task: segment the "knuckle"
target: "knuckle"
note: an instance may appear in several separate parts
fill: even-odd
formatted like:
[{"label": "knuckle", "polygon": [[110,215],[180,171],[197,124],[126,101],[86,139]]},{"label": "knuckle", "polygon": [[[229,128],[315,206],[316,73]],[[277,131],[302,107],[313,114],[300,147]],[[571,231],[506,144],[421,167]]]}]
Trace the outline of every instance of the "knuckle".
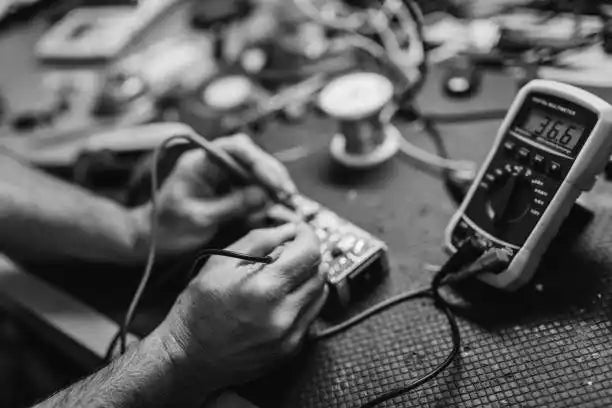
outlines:
[{"label": "knuckle", "polygon": [[278,297],[278,293],[281,286],[277,279],[275,279],[271,276],[259,274],[257,279],[253,280],[250,286],[249,291],[252,296],[269,300],[274,299]]},{"label": "knuckle", "polygon": [[160,210],[158,210],[160,222],[165,223],[176,223],[182,220],[189,220],[191,216],[191,213],[181,195],[182,193],[175,187],[171,187],[158,205]]},{"label": "knuckle", "polygon": [[208,212],[204,211],[194,211],[186,206],[181,210],[181,215],[186,225],[195,230],[200,229],[198,230],[206,229],[210,232],[216,230],[215,222],[212,216]]},{"label": "knuckle", "polygon": [[303,264],[306,266],[318,266],[321,261],[321,253],[318,243],[314,244],[304,248],[303,257]]}]

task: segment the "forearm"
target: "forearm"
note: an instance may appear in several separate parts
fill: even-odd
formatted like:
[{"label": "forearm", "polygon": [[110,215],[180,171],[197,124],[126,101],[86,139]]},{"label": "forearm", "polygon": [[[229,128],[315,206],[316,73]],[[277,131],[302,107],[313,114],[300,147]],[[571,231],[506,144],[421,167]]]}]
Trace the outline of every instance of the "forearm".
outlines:
[{"label": "forearm", "polygon": [[111,201],[94,195],[78,187],[54,178],[19,162],[0,151],[0,251],[30,261],[44,261],[51,259],[66,257],[92,261],[106,261],[120,263],[130,263],[143,258],[143,248],[147,246],[143,241],[145,223],[132,212]]},{"label": "forearm", "polygon": [[136,346],[132,347],[122,356],[108,366],[89,377],[56,394],[49,399],[39,404],[34,408],[89,407],[111,407],[118,408],[179,406],[184,407],[200,407],[213,390],[204,383],[199,383],[195,378],[203,378],[202,373],[195,375],[188,362],[181,359],[176,352],[175,345],[153,333]]}]

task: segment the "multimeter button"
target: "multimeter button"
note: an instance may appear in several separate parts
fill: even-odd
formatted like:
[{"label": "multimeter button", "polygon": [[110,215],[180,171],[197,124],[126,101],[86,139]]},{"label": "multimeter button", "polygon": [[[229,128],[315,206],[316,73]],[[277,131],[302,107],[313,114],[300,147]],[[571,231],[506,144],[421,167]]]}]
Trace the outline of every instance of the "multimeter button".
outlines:
[{"label": "multimeter button", "polygon": [[526,148],[523,147],[518,150],[517,155],[518,160],[523,163],[528,163],[530,159],[530,151]]},{"label": "multimeter button", "polygon": [[533,160],[534,168],[539,171],[544,171],[546,167],[545,164],[545,160],[544,156],[537,154],[535,154],[533,158]]},{"label": "multimeter button", "polygon": [[511,153],[513,153],[515,149],[515,143],[511,141],[506,141],[504,144],[504,148],[506,152]]},{"label": "multimeter button", "polygon": [[555,162],[551,162],[548,169],[550,175],[553,176],[559,176],[561,173],[561,166],[559,163]]}]

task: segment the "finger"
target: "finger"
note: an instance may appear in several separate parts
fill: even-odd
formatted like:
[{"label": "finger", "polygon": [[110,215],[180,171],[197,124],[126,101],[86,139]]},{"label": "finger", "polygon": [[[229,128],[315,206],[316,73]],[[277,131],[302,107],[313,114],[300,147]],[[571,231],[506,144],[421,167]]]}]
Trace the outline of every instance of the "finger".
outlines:
[{"label": "finger", "polygon": [[197,222],[198,218],[202,220],[205,224],[215,223],[216,224],[226,221],[245,217],[252,213],[261,209],[265,206],[268,201],[268,196],[264,191],[257,187],[246,187],[233,190],[226,194],[218,197],[210,198],[203,200],[194,200],[189,204],[188,208],[194,215],[193,219]]},{"label": "finger", "polygon": [[285,224],[278,227],[266,229],[253,230],[241,239],[228,247],[227,249],[248,254],[254,256],[266,256],[285,243],[295,238],[297,231],[295,224]]},{"label": "finger", "polygon": [[326,302],[329,295],[329,288],[325,283],[324,279],[311,281],[301,287],[298,291],[291,294],[292,299],[287,300],[295,304],[291,307],[301,307],[296,319],[291,329],[291,334],[296,340],[304,338],[310,327],[315,320],[320,314]]},{"label": "finger", "polygon": [[173,172],[178,178],[189,182],[190,192],[198,196],[205,196],[210,194],[210,189],[215,187],[226,179],[225,175],[227,171],[214,164],[208,157],[204,150],[200,149],[193,149],[182,154],[177,163]]},{"label": "finger", "polygon": [[305,224],[301,224],[296,227],[296,235],[293,240],[285,244],[282,251],[276,260],[265,270],[269,273],[277,274],[276,278],[282,279],[287,291],[291,291],[312,277],[317,271],[317,267],[320,262],[320,244],[316,235],[312,229]]},{"label": "finger", "polygon": [[175,173],[185,176],[203,178],[208,171],[206,153],[201,149],[193,149],[185,152],[179,158],[175,167]]},{"label": "finger", "polygon": [[291,179],[287,170],[280,162],[257,146],[246,134],[238,134],[227,138],[218,139],[215,143],[238,160],[256,174],[258,178],[267,183],[270,187],[291,193],[297,192],[297,188]]}]

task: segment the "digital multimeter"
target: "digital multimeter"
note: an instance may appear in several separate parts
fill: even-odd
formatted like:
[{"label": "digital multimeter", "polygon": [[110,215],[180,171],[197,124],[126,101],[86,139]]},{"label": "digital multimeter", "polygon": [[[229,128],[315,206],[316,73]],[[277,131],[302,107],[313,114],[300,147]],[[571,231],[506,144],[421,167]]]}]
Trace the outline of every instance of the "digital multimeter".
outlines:
[{"label": "digital multimeter", "polygon": [[451,219],[445,235],[446,247],[453,252],[464,239],[474,236],[480,238],[491,247],[505,249],[512,256],[508,268],[498,274],[484,274],[479,277],[489,285],[508,290],[513,290],[528,282],[533,275],[541,257],[581,193],[592,188],[597,174],[603,171],[612,151],[612,106],[593,94],[572,86],[552,81],[534,80],[522,88],[511,106],[499,130],[493,146],[459,209]]}]

